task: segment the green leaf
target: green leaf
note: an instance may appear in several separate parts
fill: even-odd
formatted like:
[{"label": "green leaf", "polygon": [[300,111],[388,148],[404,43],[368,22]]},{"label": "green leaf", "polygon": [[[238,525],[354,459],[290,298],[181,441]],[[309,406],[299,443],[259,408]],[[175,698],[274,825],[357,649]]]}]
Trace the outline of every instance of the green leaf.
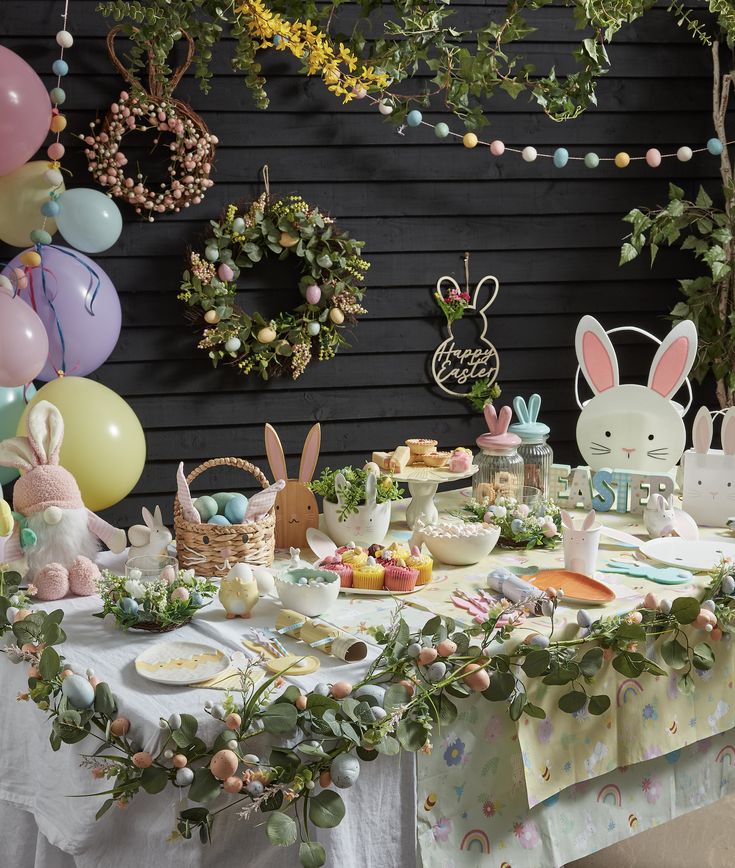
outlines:
[{"label": "green leaf", "polygon": [[296,727],[298,715],[295,706],[288,704],[273,704],[265,707],[261,713],[261,718],[265,731],[274,734],[282,734],[290,732]]},{"label": "green leaf", "polygon": [[623,652],[615,657],[612,662],[613,668],[626,677],[636,677],[642,673],[644,669],[643,659],[642,655],[631,652]]},{"label": "green leaf", "polygon": [[624,265],[636,258],[639,252],[630,242],[626,242],[622,245],[619,263],[619,265]]},{"label": "green leaf", "polygon": [[271,844],[275,846],[286,847],[293,845],[297,839],[297,826],[293,818],[281,812],[274,812],[270,814],[266,823],[266,832]]},{"label": "green leaf", "polygon": [[524,705],[523,711],[527,716],[538,719],[546,719],[546,713],[544,709],[529,702]]},{"label": "green leaf", "polygon": [[522,668],[525,674],[530,677],[535,677],[544,673],[548,668],[550,663],[551,657],[550,653],[546,650],[538,650],[528,654],[523,661]]},{"label": "green leaf", "polygon": [[107,812],[114,803],[114,799],[106,799],[98,810],[95,815],[95,819],[98,820]]},{"label": "green leaf", "polygon": [[402,706],[408,705],[411,695],[406,686],[399,684],[392,684],[386,691],[384,699],[383,706],[386,712],[390,713]]},{"label": "green leaf", "polygon": [[490,684],[488,688],[482,692],[486,699],[493,701],[502,701],[508,699],[515,687],[515,678],[512,673],[495,671],[490,674]]},{"label": "green leaf", "polygon": [[581,710],[587,702],[587,694],[581,691],[572,690],[559,698],[558,703],[558,707],[563,711],[570,714]]},{"label": "green leaf", "polygon": [[322,717],[325,711],[329,709],[336,711],[340,709],[340,704],[332,696],[322,696],[311,692],[307,697],[307,710],[311,711],[314,716],[318,717]]},{"label": "green leaf", "polygon": [[714,664],[715,657],[711,647],[705,642],[699,642],[693,649],[692,662],[695,667],[701,671],[710,670]]},{"label": "green leaf", "polygon": [[589,701],[588,709],[591,715],[600,715],[604,713],[609,709],[611,702],[610,698],[603,694],[590,696]]},{"label": "green leaf", "polygon": [[108,683],[101,682],[96,685],[95,692],[94,707],[97,712],[107,717],[111,717],[115,713],[117,708],[115,700]]},{"label": "green leaf", "polygon": [[396,729],[396,735],[402,747],[406,750],[413,752],[420,750],[426,742],[427,736],[427,731],[424,725],[414,720],[404,719],[399,722]]},{"label": "green leaf", "polygon": [[282,790],[277,790],[268,798],[260,802],[260,811],[264,813],[278,810],[283,803],[284,798]]},{"label": "green leaf", "polygon": [[443,694],[438,697],[439,719],[440,724],[444,726],[451,725],[456,719],[458,714],[458,710],[456,706],[446,695]]},{"label": "green leaf", "polygon": [[191,801],[204,803],[214,800],[221,793],[220,783],[212,774],[208,768],[199,768],[194,770],[194,779],[191,785],[188,793],[188,797]]},{"label": "green leaf", "polygon": [[604,659],[603,650],[598,646],[587,651],[579,662],[579,668],[582,675],[586,678],[591,679],[600,671]]},{"label": "green leaf", "polygon": [[161,792],[166,786],[169,779],[168,774],[164,769],[151,766],[143,770],[141,777],[141,784],[144,790],[150,794],[155,794]]},{"label": "green leaf", "polygon": [[672,183],[670,183],[668,193],[670,200],[679,200],[683,199],[684,195],[684,190]]},{"label": "green leaf", "polygon": [[439,629],[441,625],[441,619],[439,616],[435,616],[425,623],[421,631],[422,635],[434,635]]},{"label": "green leaf", "polygon": [[694,692],[695,686],[693,678],[687,673],[678,678],[677,683],[678,690],[683,694],[690,695]]},{"label": "green leaf", "polygon": [[332,789],[326,789],[309,799],[309,817],[312,823],[321,828],[334,828],[343,820],[346,811],[344,803],[340,795]]},{"label": "green leaf", "polygon": [[303,868],[321,868],[326,862],[326,853],[324,847],[318,842],[307,841],[301,843],[299,849],[299,859]]},{"label": "green leaf", "polygon": [[713,203],[713,201],[702,186],[700,186],[695,202],[696,206],[703,209],[707,209],[711,207]]},{"label": "green leaf", "polygon": [[661,647],[661,655],[666,664],[675,669],[683,668],[688,662],[688,655],[686,647],[676,639],[673,639],[662,642]]},{"label": "green leaf", "polygon": [[39,665],[39,670],[42,678],[46,681],[50,681],[58,674],[60,667],[60,657],[53,647],[46,647],[41,654]]},{"label": "green leaf", "polygon": [[543,684],[548,685],[562,686],[573,681],[579,676],[580,670],[579,665],[572,661],[553,670],[541,680]]},{"label": "green leaf", "polygon": [[518,692],[514,697],[509,706],[509,715],[511,720],[515,721],[519,720],[527,703],[527,697],[525,692]]},{"label": "green leaf", "polygon": [[696,598],[690,597],[681,597],[674,600],[671,607],[671,615],[681,624],[685,625],[693,622],[699,614],[700,608],[700,603]]},{"label": "green leaf", "polygon": [[395,737],[387,735],[374,745],[376,750],[380,753],[390,756],[397,755],[400,751],[400,744]]}]

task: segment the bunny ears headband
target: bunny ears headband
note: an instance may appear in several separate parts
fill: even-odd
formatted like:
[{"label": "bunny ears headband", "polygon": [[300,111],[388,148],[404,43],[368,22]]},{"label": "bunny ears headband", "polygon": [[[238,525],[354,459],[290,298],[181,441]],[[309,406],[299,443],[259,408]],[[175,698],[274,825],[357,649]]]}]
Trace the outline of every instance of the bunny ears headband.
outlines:
[{"label": "bunny ears headband", "polygon": [[[711,446],[713,435],[713,421],[709,410],[703,406],[697,412],[693,425],[693,449],[698,454],[707,454]],[[726,455],[735,455],[735,408],[730,408],[724,413],[721,430],[722,449]]]},{"label": "bunny ears headband", "polygon": [[28,436],[10,438],[0,443],[0,465],[14,468],[20,471],[27,472],[40,465],[58,465],[64,430],[63,419],[58,409],[48,401],[40,401],[31,407],[27,419]]}]

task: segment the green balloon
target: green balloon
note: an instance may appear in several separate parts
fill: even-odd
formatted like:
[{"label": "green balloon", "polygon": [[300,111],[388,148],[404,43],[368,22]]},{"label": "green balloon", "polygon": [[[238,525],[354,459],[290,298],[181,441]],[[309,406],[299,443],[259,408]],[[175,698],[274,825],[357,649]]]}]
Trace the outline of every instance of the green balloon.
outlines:
[{"label": "green balloon", "polygon": [[[26,387],[21,386],[17,387],[0,388],[0,441],[16,436],[19,421],[26,406],[26,397],[29,401],[36,392],[35,387],[31,384]],[[12,481],[19,475],[17,470],[0,466],[0,485],[6,484]]]}]

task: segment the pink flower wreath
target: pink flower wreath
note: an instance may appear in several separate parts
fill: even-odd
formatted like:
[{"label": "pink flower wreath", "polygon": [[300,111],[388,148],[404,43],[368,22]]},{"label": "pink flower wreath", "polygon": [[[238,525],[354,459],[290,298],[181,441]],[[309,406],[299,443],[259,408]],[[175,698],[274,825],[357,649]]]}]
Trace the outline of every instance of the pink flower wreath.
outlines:
[{"label": "pink flower wreath", "polygon": [[[114,66],[131,85],[132,94],[122,90],[118,102],[113,102],[97,134],[80,136],[87,146],[85,150],[90,171],[97,182],[108,189],[108,195],[125,200],[150,222],[154,221],[154,213],[176,212],[201,202],[206,192],[214,183],[210,176],[218,138],[210,132],[201,117],[189,106],[170,95],[192,60],[194,45],[188,34],[182,33],[188,42],[187,58],[173,76],[164,94],[163,81],[149,62],[149,91],[119,62],[114,49],[114,39],[120,28],[116,27],[107,35],[107,48]],[[142,173],[127,175],[123,169],[129,162],[120,144],[128,132],[149,130],[172,134],[176,138],[168,145],[171,155],[168,170],[170,177],[168,184],[162,182],[158,191],[148,186]],[[153,143],[159,145],[160,135]],[[93,131],[97,123],[91,123]]]}]

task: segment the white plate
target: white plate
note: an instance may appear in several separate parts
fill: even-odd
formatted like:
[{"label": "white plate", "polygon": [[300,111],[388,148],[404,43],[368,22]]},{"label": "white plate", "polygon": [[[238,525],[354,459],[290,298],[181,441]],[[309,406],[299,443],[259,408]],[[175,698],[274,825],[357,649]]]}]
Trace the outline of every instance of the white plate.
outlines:
[{"label": "white plate", "polygon": [[434,468],[423,465],[408,465],[402,473],[392,474],[393,478],[396,482],[431,482],[442,483],[466,479],[477,473],[480,468],[476,465],[472,465],[469,471],[459,472],[452,472],[443,468]]},{"label": "white plate", "polygon": [[699,572],[705,572],[715,568],[723,557],[735,558],[735,545],[731,543],[706,541],[701,540],[695,541],[667,537],[650,540],[640,545],[640,551],[647,558],[667,565],[680,567]]},{"label": "white plate", "polygon": [[225,653],[210,645],[183,641],[170,641],[156,644],[148,648],[135,659],[135,667],[138,674],[147,679],[159,683],[173,685],[187,685],[207,680],[221,673],[230,666],[230,659]]},{"label": "white plate", "polygon": [[428,583],[423,585],[417,585],[412,591],[392,591],[385,589],[376,590],[372,589],[357,588],[351,587],[340,587],[340,593],[359,595],[375,596],[406,595],[416,593],[420,591],[432,583]]}]

